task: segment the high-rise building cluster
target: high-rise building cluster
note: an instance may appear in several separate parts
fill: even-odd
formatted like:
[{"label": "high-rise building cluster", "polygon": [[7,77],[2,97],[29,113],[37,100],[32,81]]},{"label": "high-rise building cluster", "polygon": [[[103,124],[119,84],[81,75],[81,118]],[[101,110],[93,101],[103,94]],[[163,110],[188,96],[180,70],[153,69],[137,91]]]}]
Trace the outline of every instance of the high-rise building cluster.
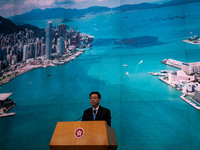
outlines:
[{"label": "high-rise building cluster", "polygon": [[28,59],[32,58],[33,59],[38,59],[42,55],[44,60],[51,60],[52,53],[62,53],[71,51],[75,49],[76,48],[84,48],[92,41],[94,37],[83,33],[81,35],[77,28],[76,29],[72,28],[69,30],[67,30],[67,26],[63,24],[62,25],[58,25],[58,27],[53,26],[51,21],[48,21],[48,24],[45,31],[46,35],[45,35],[41,37],[35,36],[34,31],[32,30],[25,29],[25,31],[21,31],[17,33],[11,34],[5,34],[7,35],[0,34],[0,71],[7,69],[11,66],[16,66],[20,64],[25,63]]}]

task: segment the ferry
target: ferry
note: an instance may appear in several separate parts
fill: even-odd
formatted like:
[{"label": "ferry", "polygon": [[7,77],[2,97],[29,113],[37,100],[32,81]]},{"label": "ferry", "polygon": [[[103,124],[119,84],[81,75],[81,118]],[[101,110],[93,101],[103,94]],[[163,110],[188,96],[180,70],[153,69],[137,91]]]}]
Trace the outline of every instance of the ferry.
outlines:
[{"label": "ferry", "polygon": [[1,117],[12,116],[16,114],[14,113],[7,113],[10,109],[14,108],[16,104],[14,101],[9,98],[12,93],[1,93],[0,96],[0,119]]},{"label": "ferry", "polygon": [[151,74],[155,76],[165,76],[167,74],[163,73],[157,73],[149,72],[149,74]]},{"label": "ferry", "polygon": [[142,60],[138,63],[140,64],[144,61]]}]

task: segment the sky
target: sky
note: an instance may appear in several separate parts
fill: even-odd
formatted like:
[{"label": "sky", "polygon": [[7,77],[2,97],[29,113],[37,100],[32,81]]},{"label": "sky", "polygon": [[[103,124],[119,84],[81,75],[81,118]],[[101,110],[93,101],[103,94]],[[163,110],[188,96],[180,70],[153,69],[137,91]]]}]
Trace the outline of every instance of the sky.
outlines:
[{"label": "sky", "polygon": [[66,8],[73,8],[82,9],[87,8],[93,6],[104,6],[112,8],[118,6],[125,4],[137,4],[145,2],[152,3],[162,3],[171,0],[0,0],[0,16],[2,16],[6,18],[12,16],[22,14],[30,11],[34,9],[38,9],[55,8],[59,7]]}]

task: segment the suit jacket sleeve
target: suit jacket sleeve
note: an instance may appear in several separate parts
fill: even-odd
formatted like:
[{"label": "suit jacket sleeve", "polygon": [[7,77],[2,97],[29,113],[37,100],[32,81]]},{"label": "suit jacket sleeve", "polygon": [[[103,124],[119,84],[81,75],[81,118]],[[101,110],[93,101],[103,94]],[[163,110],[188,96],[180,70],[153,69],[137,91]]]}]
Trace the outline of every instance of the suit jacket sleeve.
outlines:
[{"label": "suit jacket sleeve", "polygon": [[82,117],[82,121],[87,121],[86,118],[86,114],[85,110]]},{"label": "suit jacket sleeve", "polygon": [[82,117],[82,121],[92,121],[93,120],[92,109],[93,108],[88,108],[90,109],[85,110]]},{"label": "suit jacket sleeve", "polygon": [[106,117],[107,115],[106,119],[108,126],[111,126],[111,117],[110,110],[109,109],[107,113]]}]

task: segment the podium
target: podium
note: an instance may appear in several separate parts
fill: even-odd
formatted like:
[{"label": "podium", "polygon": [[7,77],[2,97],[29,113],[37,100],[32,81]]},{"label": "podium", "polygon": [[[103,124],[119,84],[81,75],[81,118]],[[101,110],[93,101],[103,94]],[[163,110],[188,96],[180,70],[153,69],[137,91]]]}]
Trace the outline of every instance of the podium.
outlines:
[{"label": "podium", "polygon": [[107,121],[76,121],[74,122],[57,122],[57,124],[52,137],[49,145],[51,149],[52,150],[116,150],[118,145],[117,144],[116,136],[113,128],[109,127],[106,122]]}]

